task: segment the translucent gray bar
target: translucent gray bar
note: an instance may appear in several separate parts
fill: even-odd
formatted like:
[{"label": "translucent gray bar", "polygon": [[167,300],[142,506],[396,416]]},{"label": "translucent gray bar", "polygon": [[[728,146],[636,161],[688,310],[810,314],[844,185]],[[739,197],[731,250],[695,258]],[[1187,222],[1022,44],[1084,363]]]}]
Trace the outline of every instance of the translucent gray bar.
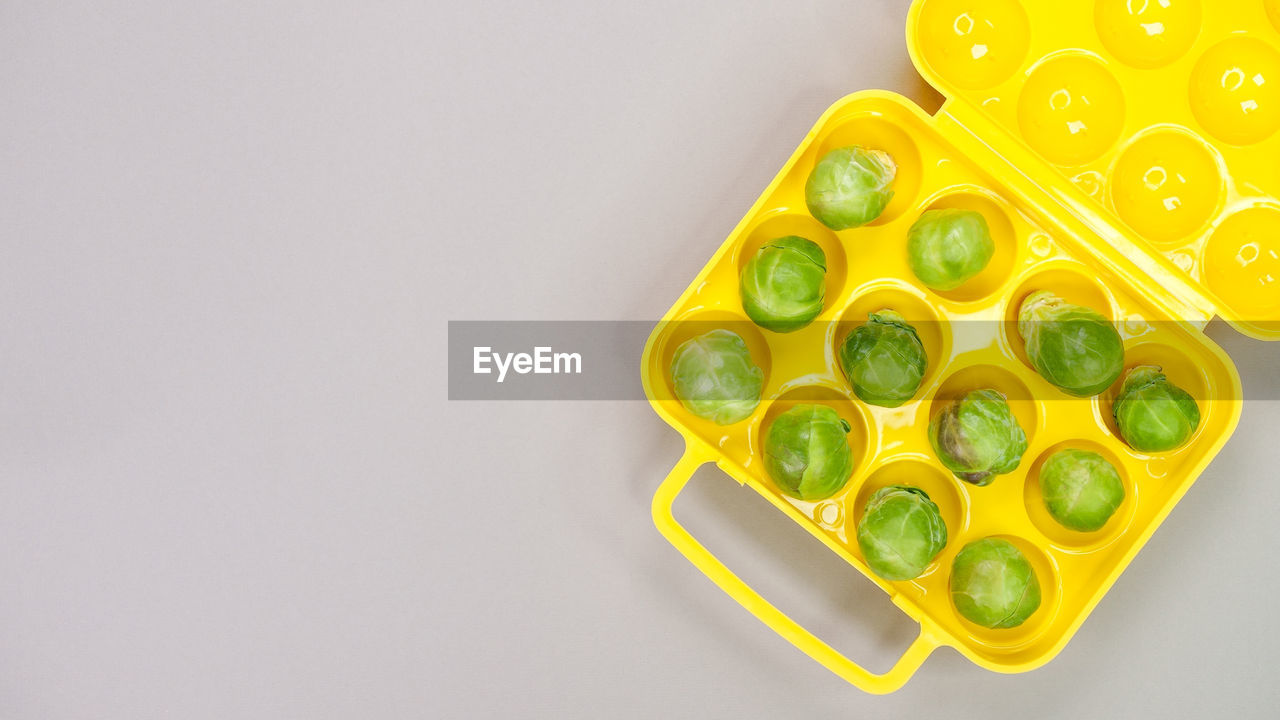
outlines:
[{"label": "translucent gray bar", "polygon": [[[611,400],[646,400],[641,383],[641,357],[646,340],[661,323],[657,321],[448,321],[448,399],[464,401],[495,400]],[[826,358],[834,358],[834,340],[852,328],[846,323],[819,322],[795,334],[780,335],[757,328],[749,322],[693,320],[669,323],[661,330],[666,337],[688,337],[720,327],[763,339],[775,359],[782,353],[807,353],[815,370],[831,375]],[[995,321],[942,322],[955,347],[988,347],[993,343],[1002,348],[1003,364],[1019,374],[1036,400],[1070,401],[1076,400],[1039,379],[1011,347],[1020,343],[1009,338],[1017,333],[1010,323]],[[1247,380],[1242,390],[1244,400],[1280,400],[1280,344],[1251,340],[1226,329],[1215,334]],[[1125,330],[1126,367],[1137,363],[1129,360],[1142,354],[1130,351],[1145,344],[1156,344],[1175,351],[1178,344],[1167,340],[1188,330],[1178,323],[1146,323],[1140,333],[1131,337]],[[1199,400],[1230,398],[1231,388],[1208,383],[1197,389],[1189,383],[1187,389]],[[955,370],[970,364],[963,356],[949,363]],[[922,336],[928,334],[927,323],[914,323]],[[1206,380],[1218,373],[1205,369]],[[477,352],[481,371],[477,373]]]}]

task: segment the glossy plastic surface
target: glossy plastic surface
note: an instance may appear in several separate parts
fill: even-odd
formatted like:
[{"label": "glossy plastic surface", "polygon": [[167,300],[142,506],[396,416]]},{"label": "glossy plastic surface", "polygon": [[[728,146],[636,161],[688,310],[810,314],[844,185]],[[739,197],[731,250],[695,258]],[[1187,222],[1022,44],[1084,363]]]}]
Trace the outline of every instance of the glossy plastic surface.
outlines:
[{"label": "glossy plastic surface", "polygon": [[[703,572],[778,633],[852,683],[870,692],[887,692],[901,685],[936,645],[950,645],[982,667],[1005,672],[1025,671],[1044,663],[1060,650],[1148,537],[1230,435],[1240,415],[1240,387],[1234,367],[1222,351],[1180,315],[1167,292],[1121,258],[1026,178],[1011,170],[947,117],[930,117],[896,94],[869,92],[848,96],[827,111],[774,180],[649,337],[642,362],[642,381],[655,411],[686,438],[687,453],[653,499],[657,527]],[[670,506],[694,468],[711,461],[759,493],[887,592],[901,609],[922,625],[921,636],[889,673],[873,676],[797,625],[738,579],[674,521]],[[1029,366],[1012,320],[1022,297],[1041,288],[1094,307],[1116,322],[1126,345],[1126,366],[1155,363],[1197,398],[1204,419],[1191,441],[1179,450],[1154,456],[1135,452],[1119,440],[1108,418],[1114,388],[1093,399],[1073,399],[1052,387]],[[763,469],[761,434],[772,418],[798,401],[827,403],[849,421],[856,468],[844,491],[819,502],[803,502],[781,494]],[[1005,392],[1030,442],[1019,469],[986,487],[967,486],[942,467],[929,447],[927,428],[931,415],[945,399],[984,386]],[[809,237],[826,250],[829,269],[825,311],[811,326],[793,333],[775,334],[756,327],[745,317],[737,294],[740,267],[760,243],[789,233]],[[680,341],[720,326],[741,334],[765,374],[764,399],[750,418],[720,427],[690,414],[674,399],[668,367]],[[886,582],[871,574],[855,541],[856,523],[867,498],[879,487],[896,482],[923,487],[939,506],[949,529],[949,543],[925,574],[914,581]],[[947,591],[951,560],[966,543],[991,535],[1007,538],[1025,551],[1040,579],[1044,596],[1040,609],[1022,626],[1001,631],[978,627],[957,616]],[[929,357],[929,369],[917,399],[898,409],[871,407],[857,400],[838,366],[835,349],[850,328],[884,306],[897,310],[917,327]],[[804,181],[817,160],[830,149],[854,143],[890,152],[898,164],[897,194],[881,219],[863,228],[833,232],[810,218],[803,200]],[[935,292],[920,286],[907,264],[906,231],[922,211],[933,207],[963,207],[983,211],[992,229],[997,251],[987,270],[955,291]],[[1128,498],[1106,527],[1095,533],[1072,533],[1052,523],[1039,496],[1037,469],[1047,454],[1066,446],[1097,450],[1113,461],[1124,479]]]},{"label": "glossy plastic surface", "polygon": [[1280,339],[1280,132],[1280,4],[1271,0],[1089,0],[1074,2],[998,0],[916,0],[908,17],[908,46],[918,69],[952,100],[945,111],[1093,226],[1095,231],[1125,253],[1136,256],[1157,282],[1173,286],[1195,306],[1224,317],[1243,332],[1264,339]]}]

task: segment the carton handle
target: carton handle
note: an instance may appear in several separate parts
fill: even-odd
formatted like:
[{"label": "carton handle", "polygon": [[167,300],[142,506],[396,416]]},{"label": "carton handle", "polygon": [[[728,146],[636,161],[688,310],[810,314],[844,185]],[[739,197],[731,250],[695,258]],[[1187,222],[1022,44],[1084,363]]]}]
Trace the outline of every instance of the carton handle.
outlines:
[{"label": "carton handle", "polygon": [[921,623],[921,632],[889,671],[879,675],[872,673],[846,657],[779,610],[733,573],[674,519],[672,509],[674,501],[700,466],[713,459],[708,450],[689,444],[681,458],[657,490],[653,499],[652,512],[655,524],[668,541],[712,581],[758,619],[796,647],[848,682],[869,693],[882,694],[896,691],[915,673],[932,651],[941,644],[925,623]]}]

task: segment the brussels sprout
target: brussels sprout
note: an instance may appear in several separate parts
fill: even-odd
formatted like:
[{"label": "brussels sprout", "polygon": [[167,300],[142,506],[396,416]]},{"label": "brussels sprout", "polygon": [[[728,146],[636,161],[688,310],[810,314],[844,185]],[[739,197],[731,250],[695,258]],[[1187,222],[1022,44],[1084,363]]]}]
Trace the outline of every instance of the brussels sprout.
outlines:
[{"label": "brussels sprout", "polygon": [[914,579],[920,575],[947,544],[947,529],[937,506],[922,489],[908,486],[887,486],[876,491],[868,501],[857,529],[857,538],[861,551],[871,569],[880,577],[893,581]]},{"label": "brussels sprout", "polygon": [[859,227],[879,218],[893,196],[892,185],[896,175],[896,165],[892,157],[884,152],[856,146],[833,149],[822,157],[808,177],[805,188],[806,204],[812,216],[831,229],[842,230]]},{"label": "brussels sprout", "polygon": [[1174,449],[1184,444],[1200,424],[1200,414],[1196,401],[1184,390],[1170,382],[1157,366],[1138,366],[1128,371],[1113,407],[1113,413],[1123,439],[1134,449],[1144,452],[1161,452]]},{"label": "brussels sprout", "polygon": [[840,364],[856,395],[866,403],[883,407],[898,407],[912,399],[919,389],[927,368],[926,353],[916,331],[896,311],[885,309],[869,314],[868,322],[854,329],[845,337],[839,352]]},{"label": "brussels sprout", "polygon": [[846,436],[851,426],[829,406],[812,404],[799,404],[779,415],[767,429],[764,444],[765,467],[770,476],[786,493],[803,500],[816,500],[829,497],[845,486],[853,471],[853,456]]},{"label": "brussels sprout", "polygon": [[783,333],[800,329],[808,325],[822,312],[824,299],[826,266],[825,255],[820,246],[810,240],[796,236],[788,236],[773,240],[763,245],[743,268],[740,280],[740,296],[746,314],[758,325],[771,331]]},{"label": "brussels sprout", "polygon": [[671,371],[675,394],[685,408],[693,414],[721,425],[736,423],[750,416],[759,403],[763,387],[763,371],[755,364],[743,339],[735,333],[722,329],[717,329],[687,340],[676,349],[672,360]]},{"label": "brussels sprout", "polygon": [[1069,530],[1092,532],[1102,528],[1124,500],[1125,490],[1116,468],[1100,454],[1078,449],[1064,449],[1053,454],[1043,464],[1040,471],[1040,489],[1047,510],[1054,519]]},{"label": "brussels sprout", "polygon": [[1012,628],[1021,624],[1037,610],[1041,602],[1041,589],[1033,568],[1021,551],[1011,543],[999,538],[989,537],[967,544],[953,560],[950,588],[952,600],[959,614],[973,623],[989,628]]},{"label": "brussels sprout", "polygon": [[958,209],[937,209],[924,212],[908,231],[908,258],[912,271],[923,284],[931,289],[945,291],[955,289],[982,271],[993,257],[995,248],[987,223],[983,215],[975,211]]},{"label": "brussels sprout", "polygon": [[1027,446],[1026,436],[1002,394],[992,389],[982,389],[969,392],[960,398],[949,402],[930,422],[929,431],[931,445],[942,463],[960,479],[979,486],[989,485],[998,474],[1008,473],[1016,469]]},{"label": "brussels sprout", "polygon": [[1123,343],[1114,325],[1098,312],[1090,308],[1069,304],[1049,291],[1037,291],[1029,295],[1021,304],[1018,317],[1018,331],[1025,343],[1026,352],[1032,366],[1045,379],[1069,394],[1081,397],[1096,395],[1111,386],[1122,373],[1124,353]]}]

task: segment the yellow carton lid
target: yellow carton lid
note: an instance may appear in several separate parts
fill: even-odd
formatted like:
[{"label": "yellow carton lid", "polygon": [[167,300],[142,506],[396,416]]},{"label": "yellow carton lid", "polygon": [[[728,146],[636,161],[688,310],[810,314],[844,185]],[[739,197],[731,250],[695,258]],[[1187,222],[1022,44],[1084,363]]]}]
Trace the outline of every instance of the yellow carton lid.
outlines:
[{"label": "yellow carton lid", "polygon": [[907,44],[916,68],[949,99],[942,112],[1007,160],[1169,292],[1182,299],[1191,313],[1218,314],[1248,336],[1280,340],[1280,114],[1280,0],[1216,3],[1193,0],[1098,0],[1094,2],[1018,2],[1014,0],[915,0],[908,17]]}]

